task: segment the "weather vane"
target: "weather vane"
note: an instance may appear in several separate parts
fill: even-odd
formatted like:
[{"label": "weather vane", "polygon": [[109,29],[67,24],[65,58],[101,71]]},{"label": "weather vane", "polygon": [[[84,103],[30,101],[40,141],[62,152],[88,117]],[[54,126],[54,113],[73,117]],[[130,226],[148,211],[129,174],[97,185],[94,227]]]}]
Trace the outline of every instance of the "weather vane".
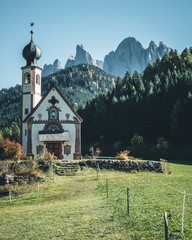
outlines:
[{"label": "weather vane", "polygon": [[30,30],[31,35],[31,39],[32,41],[33,30],[34,22],[31,22],[30,24],[31,28],[31,32]]}]

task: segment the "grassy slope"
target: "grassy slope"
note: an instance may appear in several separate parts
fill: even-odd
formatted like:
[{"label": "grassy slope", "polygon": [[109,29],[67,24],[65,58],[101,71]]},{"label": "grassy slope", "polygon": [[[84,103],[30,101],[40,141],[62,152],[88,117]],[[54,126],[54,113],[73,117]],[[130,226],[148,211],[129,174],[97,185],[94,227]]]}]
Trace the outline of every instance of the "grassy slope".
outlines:
[{"label": "grassy slope", "polygon": [[[94,170],[90,170],[79,174],[73,177],[56,177],[56,183],[44,183],[40,185],[40,198],[36,199],[35,186],[28,189],[29,193],[22,193],[13,196],[13,206],[9,205],[8,197],[0,198],[0,239],[72,239],[70,240],[80,239],[164,239],[164,227],[163,216],[165,211],[171,214],[179,229],[181,229],[181,224],[182,204],[183,196],[180,192],[184,190],[191,195],[186,195],[185,212],[185,224],[184,233],[188,240],[192,238],[192,165],[169,164],[173,173],[166,176],[162,174],[149,173],[148,185],[146,188],[146,179],[147,173],[127,173],[107,171],[101,171],[98,181]],[[172,220],[169,220],[169,231],[173,233],[173,239],[182,239],[181,235],[175,228]],[[130,187],[130,216],[126,216],[126,187]],[[106,178],[109,178],[109,199],[106,198]]]}]

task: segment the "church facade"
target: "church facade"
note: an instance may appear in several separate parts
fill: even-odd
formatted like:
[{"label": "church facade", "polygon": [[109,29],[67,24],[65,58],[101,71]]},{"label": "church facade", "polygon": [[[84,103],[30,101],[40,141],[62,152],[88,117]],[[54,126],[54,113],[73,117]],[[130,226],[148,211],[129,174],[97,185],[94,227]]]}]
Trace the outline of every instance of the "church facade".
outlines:
[{"label": "church facade", "polygon": [[23,152],[30,156],[35,157],[39,154],[47,151],[54,154],[58,159],[75,160],[81,159],[81,126],[82,120],[79,116],[62,95],[56,86],[52,86],[42,98],[41,93],[41,73],[42,69],[37,66],[37,61],[41,56],[41,50],[33,41],[33,33],[31,30],[31,41],[23,50],[23,56],[27,62],[26,66],[22,67],[22,85],[21,108],[21,141],[23,148]]}]

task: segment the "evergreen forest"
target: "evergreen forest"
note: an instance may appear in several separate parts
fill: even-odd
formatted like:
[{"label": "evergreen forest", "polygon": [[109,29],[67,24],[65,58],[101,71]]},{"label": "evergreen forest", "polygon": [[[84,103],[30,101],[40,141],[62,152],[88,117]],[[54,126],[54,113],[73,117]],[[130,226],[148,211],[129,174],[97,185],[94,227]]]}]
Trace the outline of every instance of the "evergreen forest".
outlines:
[{"label": "evergreen forest", "polygon": [[123,79],[118,78],[114,89],[110,90],[106,95],[100,94],[91,101],[89,101],[84,109],[80,109],[78,112],[84,121],[82,125],[82,132],[83,154],[88,153],[90,146],[99,147],[103,155],[116,155],[118,151],[129,150],[130,154],[138,157],[153,158],[165,157],[174,159],[179,158],[186,159],[192,157],[192,63],[192,50],[185,49],[180,56],[176,50],[171,52],[160,60],[159,59],[152,65],[149,63],[142,75],[135,72],[131,77],[128,71]]}]

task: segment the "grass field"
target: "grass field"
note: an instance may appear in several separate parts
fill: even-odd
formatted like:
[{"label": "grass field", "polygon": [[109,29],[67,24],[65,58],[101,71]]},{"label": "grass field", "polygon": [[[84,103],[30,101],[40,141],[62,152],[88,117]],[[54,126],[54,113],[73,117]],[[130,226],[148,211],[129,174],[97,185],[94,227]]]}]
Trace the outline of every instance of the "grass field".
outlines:
[{"label": "grass field", "polygon": [[[170,213],[172,217],[168,219],[170,239],[192,239],[192,165],[185,165],[170,163],[172,174],[168,175],[153,173],[148,173],[148,183],[146,186],[147,173],[129,173],[113,171],[100,171],[98,180],[95,170],[89,169],[79,173],[75,176],[67,177],[62,177],[56,176],[55,183],[52,181],[40,184],[40,189],[39,198],[36,197],[36,184],[32,186],[22,185],[17,192],[12,195],[12,205],[9,204],[9,197],[0,198],[0,240],[9,239],[64,239],[73,240],[80,239],[84,240],[89,239],[111,239],[156,239],[154,240],[164,239],[164,212]],[[183,192],[185,189],[187,193],[185,203],[184,228],[184,235],[180,233],[182,216]],[[127,214],[127,187],[130,188],[130,212],[129,217]],[[106,179],[108,179],[109,187],[109,198],[106,197]]]}]

